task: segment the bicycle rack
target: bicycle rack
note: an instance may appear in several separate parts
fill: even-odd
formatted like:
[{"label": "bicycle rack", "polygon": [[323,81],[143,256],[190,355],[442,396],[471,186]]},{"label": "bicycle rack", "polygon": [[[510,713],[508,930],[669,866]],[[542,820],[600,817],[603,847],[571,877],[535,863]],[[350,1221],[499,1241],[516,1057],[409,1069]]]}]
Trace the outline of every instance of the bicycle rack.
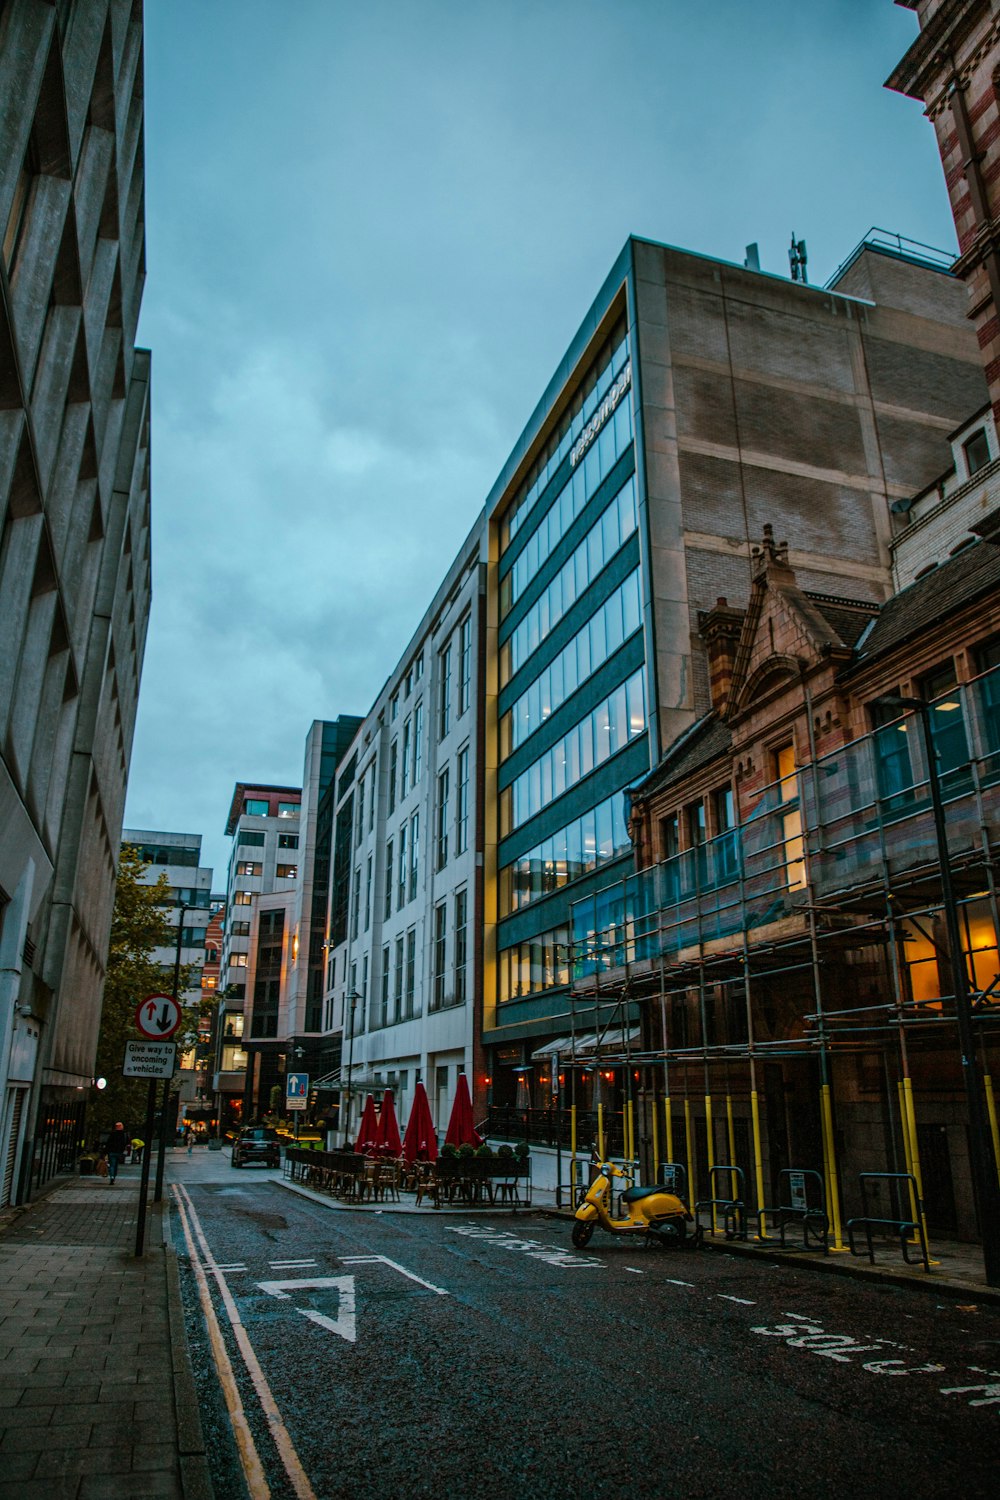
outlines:
[{"label": "bicycle rack", "polygon": [[[917,1234],[924,1270],[930,1272],[929,1252],[923,1226],[923,1211],[915,1177],[909,1173],[877,1172],[864,1172],[859,1174],[863,1211],[862,1216],[848,1220],[847,1231],[849,1249],[853,1255],[867,1254],[871,1264],[875,1263],[872,1230],[880,1228],[898,1235],[901,1253],[906,1264],[918,1264],[908,1256],[909,1236]],[[893,1205],[897,1211],[895,1218],[869,1214],[869,1183],[882,1181],[890,1183]],[[908,1185],[910,1205],[917,1205],[913,1217],[904,1217],[899,1211],[904,1182]],[[854,1231],[859,1228],[864,1230],[866,1243],[865,1250],[859,1250],[855,1244]]]},{"label": "bicycle rack", "polygon": [[[747,1236],[744,1183],[744,1173],[740,1167],[730,1164],[718,1164],[709,1169],[711,1197],[697,1201],[694,1206],[697,1236],[700,1241],[704,1234],[704,1227],[701,1223],[700,1214],[705,1211],[711,1212],[714,1218],[717,1211],[722,1212],[724,1233],[727,1240],[737,1239],[746,1240]],[[717,1180],[723,1173],[728,1177],[729,1196],[722,1196],[717,1189]]]}]

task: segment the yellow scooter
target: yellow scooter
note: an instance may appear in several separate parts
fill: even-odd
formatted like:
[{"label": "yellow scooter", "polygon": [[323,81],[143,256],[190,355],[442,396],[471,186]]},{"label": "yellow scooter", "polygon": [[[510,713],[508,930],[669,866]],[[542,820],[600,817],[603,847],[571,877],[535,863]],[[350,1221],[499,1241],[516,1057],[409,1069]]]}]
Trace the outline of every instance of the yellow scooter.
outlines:
[{"label": "yellow scooter", "polygon": [[612,1162],[595,1162],[597,1173],[576,1213],[572,1233],[573,1244],[578,1248],[586,1246],[598,1226],[615,1235],[640,1235],[647,1245],[663,1247],[683,1245],[687,1235],[687,1224],[693,1222],[693,1217],[680,1197],[660,1186],[627,1186],[619,1201],[627,1216],[615,1218],[612,1212],[612,1184],[617,1177],[631,1183],[629,1175]]}]

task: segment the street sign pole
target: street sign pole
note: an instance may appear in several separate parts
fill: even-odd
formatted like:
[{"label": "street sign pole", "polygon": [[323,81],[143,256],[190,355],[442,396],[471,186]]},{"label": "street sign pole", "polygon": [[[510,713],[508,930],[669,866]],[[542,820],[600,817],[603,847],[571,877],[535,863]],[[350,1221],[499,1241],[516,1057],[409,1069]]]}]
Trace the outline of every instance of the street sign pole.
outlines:
[{"label": "street sign pole", "polygon": [[148,1080],[146,1118],[140,1183],[135,1256],[139,1257],[143,1256],[149,1179],[156,1091],[156,1081],[154,1077]]}]

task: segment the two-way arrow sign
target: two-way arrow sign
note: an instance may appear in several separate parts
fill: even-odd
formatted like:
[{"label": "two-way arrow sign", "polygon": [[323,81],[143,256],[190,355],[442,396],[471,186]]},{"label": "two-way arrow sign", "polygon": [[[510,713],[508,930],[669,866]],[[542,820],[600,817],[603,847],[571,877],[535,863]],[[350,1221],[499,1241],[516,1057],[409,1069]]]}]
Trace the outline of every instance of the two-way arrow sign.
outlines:
[{"label": "two-way arrow sign", "polygon": [[287,1300],[293,1290],[316,1289],[337,1289],[339,1293],[338,1317],[333,1319],[310,1308],[297,1307],[296,1312],[351,1343],[356,1341],[355,1278],[348,1276],[307,1278],[281,1281],[262,1281],[257,1284],[265,1292],[279,1299]]},{"label": "two-way arrow sign", "polygon": [[135,1014],[136,1025],[143,1036],[153,1040],[165,1040],[174,1034],[181,1022],[181,1010],[179,1004],[172,996],[163,994],[154,994],[145,997],[138,1005]]}]

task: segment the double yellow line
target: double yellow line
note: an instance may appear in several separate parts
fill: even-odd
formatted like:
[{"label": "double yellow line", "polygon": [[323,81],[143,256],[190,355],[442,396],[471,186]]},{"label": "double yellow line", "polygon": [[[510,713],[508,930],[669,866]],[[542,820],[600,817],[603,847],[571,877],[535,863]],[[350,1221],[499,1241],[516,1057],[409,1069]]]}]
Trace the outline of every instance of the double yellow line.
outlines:
[{"label": "double yellow line", "polygon": [[252,1500],[269,1500],[271,1492],[240,1396],[235,1375],[213,1304],[206,1271],[214,1277],[237,1345],[256,1392],[271,1435],[298,1500],[317,1500],[259,1362],[254,1352],[231,1291],[213,1256],[188,1192],[178,1183],[173,1189],[220,1383],[231,1420],[240,1458]]}]

